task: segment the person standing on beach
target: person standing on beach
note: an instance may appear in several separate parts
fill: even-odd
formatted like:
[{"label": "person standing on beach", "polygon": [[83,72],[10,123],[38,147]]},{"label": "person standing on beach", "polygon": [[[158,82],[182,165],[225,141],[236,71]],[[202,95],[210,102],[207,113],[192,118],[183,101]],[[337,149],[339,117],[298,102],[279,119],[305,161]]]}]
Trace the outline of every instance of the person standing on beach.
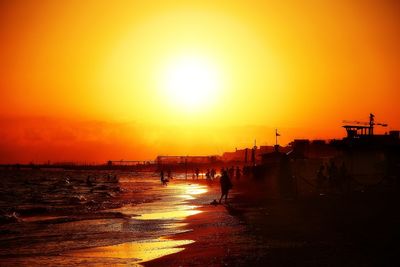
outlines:
[{"label": "person standing on beach", "polygon": [[236,176],[236,180],[239,180],[241,176],[241,170],[238,165],[236,168],[235,174]]},{"label": "person standing on beach", "polygon": [[228,175],[230,179],[233,179],[234,178],[235,170],[233,166],[232,167],[228,169]]},{"label": "person standing on beach", "polygon": [[221,196],[219,202],[220,204],[221,202],[223,197],[225,196],[225,204],[227,201],[229,191],[232,187],[232,184],[228,174],[227,171],[223,170],[222,173],[220,180],[221,192]]},{"label": "person standing on beach", "polygon": [[164,172],[165,171],[161,170],[160,175],[161,184],[163,185],[167,185],[167,181],[164,177]]},{"label": "person standing on beach", "polygon": [[210,173],[211,177],[211,180],[214,180],[215,179],[216,171],[214,168],[212,168]]},{"label": "person standing on beach", "polygon": [[211,178],[210,171],[208,168],[207,171],[205,175],[206,176],[206,180],[209,182],[211,182]]}]

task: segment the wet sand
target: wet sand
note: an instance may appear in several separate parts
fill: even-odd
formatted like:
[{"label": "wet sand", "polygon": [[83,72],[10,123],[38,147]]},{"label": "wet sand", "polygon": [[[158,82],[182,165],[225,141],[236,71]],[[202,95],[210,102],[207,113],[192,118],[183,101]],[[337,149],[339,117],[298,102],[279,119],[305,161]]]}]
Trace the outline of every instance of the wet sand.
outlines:
[{"label": "wet sand", "polygon": [[[162,257],[149,262],[145,262],[143,266],[234,266],[240,263],[245,263],[248,256],[252,256],[254,245],[254,237],[247,232],[246,225],[237,217],[228,213],[226,205],[216,205],[206,204],[199,209],[203,212],[189,217],[185,221],[188,225],[191,231],[175,235],[171,237],[176,240],[185,239],[195,240],[195,242],[184,246],[185,250],[177,254]],[[209,195],[207,200],[211,200],[213,195]]]}]

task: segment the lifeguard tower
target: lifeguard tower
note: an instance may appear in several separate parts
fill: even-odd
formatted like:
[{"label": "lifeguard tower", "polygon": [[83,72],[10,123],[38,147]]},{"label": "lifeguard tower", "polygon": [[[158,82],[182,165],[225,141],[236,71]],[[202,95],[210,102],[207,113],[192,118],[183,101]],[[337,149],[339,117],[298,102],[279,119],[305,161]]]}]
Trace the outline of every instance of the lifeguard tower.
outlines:
[{"label": "lifeguard tower", "polygon": [[369,116],[369,122],[351,121],[344,121],[342,122],[347,124],[343,125],[343,126],[346,130],[347,134],[347,138],[351,139],[374,135],[374,126],[377,125],[384,127],[385,127],[389,126],[385,123],[375,122],[375,115],[371,113]]}]

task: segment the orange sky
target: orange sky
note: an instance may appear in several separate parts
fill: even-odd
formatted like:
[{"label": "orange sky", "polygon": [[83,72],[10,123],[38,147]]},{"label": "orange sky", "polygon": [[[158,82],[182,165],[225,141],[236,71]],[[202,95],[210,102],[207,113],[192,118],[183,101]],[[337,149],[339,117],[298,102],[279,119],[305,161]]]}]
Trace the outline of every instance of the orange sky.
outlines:
[{"label": "orange sky", "polygon": [[[159,154],[217,154],[239,147],[251,146],[256,138],[261,145],[274,143],[274,129],[279,128],[282,135],[281,142],[285,144],[295,138],[341,138],[345,132],[340,128],[342,119],[367,120],[370,112],[376,113],[376,120],[390,124],[388,130],[400,128],[400,109],[397,105],[400,85],[400,16],[400,5],[398,1],[185,1],[1,1],[0,6],[0,143],[0,162],[20,162],[53,160],[102,161],[109,159],[152,159]],[[190,91],[171,91],[170,87],[181,82],[182,69],[188,68],[187,61],[201,63],[188,66],[194,76],[201,79],[182,86]],[[175,73],[177,77],[172,85],[169,77]],[[211,69],[213,80],[208,76]]]}]

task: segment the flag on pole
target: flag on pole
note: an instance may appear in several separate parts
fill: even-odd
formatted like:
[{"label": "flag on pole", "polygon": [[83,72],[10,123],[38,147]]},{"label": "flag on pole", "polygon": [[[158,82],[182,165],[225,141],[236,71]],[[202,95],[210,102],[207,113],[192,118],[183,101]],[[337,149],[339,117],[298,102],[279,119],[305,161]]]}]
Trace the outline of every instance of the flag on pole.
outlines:
[{"label": "flag on pole", "polygon": [[275,145],[277,149],[278,145],[278,136],[280,136],[280,135],[277,130],[276,128],[276,144]]}]

